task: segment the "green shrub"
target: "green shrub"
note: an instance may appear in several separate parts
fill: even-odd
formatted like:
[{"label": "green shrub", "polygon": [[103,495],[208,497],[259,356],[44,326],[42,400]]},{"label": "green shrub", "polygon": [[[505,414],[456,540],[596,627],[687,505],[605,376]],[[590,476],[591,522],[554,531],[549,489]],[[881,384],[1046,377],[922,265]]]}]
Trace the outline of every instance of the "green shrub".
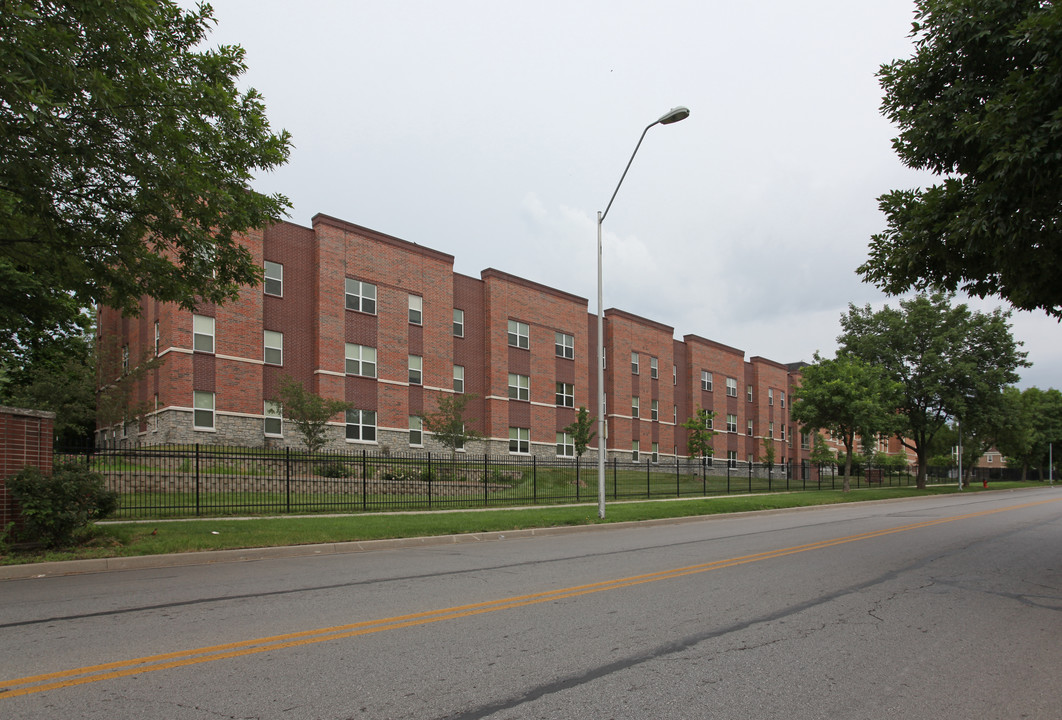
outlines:
[{"label": "green shrub", "polygon": [[107,516],[117,510],[118,494],[105,488],[102,476],[77,463],[57,463],[51,476],[44,476],[36,467],[27,467],[5,482],[20,507],[25,521],[25,533],[29,540],[42,542],[51,547],[73,545],[76,535],[93,521]]},{"label": "green shrub", "polygon": [[331,463],[314,466],[314,473],[319,476],[333,478],[342,478],[351,477],[354,473],[350,467],[340,463]]}]

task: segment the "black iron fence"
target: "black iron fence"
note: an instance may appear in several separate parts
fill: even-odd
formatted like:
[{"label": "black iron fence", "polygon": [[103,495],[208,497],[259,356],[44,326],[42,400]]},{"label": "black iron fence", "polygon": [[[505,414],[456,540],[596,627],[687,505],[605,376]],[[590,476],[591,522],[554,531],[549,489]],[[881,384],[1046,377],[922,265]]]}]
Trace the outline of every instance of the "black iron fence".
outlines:
[{"label": "black iron fence", "polygon": [[[382,511],[514,506],[592,502],[598,498],[598,469],[596,459],[541,458],[533,456],[487,456],[383,453],[370,451],[305,453],[295,449],[230,448],[200,445],[183,447],[146,446],[57,452],[57,457],[83,464],[102,474],[108,487],[120,494],[119,517],[146,518],[212,515]],[[655,462],[649,457],[638,462],[610,459],[606,464],[605,493],[608,501],[839,488],[843,482],[833,466],[773,465],[732,461],[668,458]],[[851,478],[852,487],[914,485],[915,479],[911,470],[869,467]],[[935,482],[948,481],[948,473],[934,473]]]}]

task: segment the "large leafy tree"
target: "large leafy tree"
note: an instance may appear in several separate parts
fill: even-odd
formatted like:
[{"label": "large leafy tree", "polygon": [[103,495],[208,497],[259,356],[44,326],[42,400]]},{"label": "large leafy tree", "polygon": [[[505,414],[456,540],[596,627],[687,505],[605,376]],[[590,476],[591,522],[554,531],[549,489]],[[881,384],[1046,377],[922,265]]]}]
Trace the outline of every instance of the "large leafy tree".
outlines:
[{"label": "large leafy tree", "polygon": [[942,182],[925,189],[895,190],[878,198],[888,229],[872,238],[869,260],[858,269],[864,278],[897,295],[911,289],[961,289],[974,296],[999,295],[1020,309],[1041,309],[1062,318],[1062,283],[1058,283],[1057,268],[1062,267],[1062,51],[1062,4],[1041,0],[918,0],[914,26],[915,55],[883,66],[878,74],[884,90],[883,113],[900,128],[893,147],[906,166],[940,175]]},{"label": "large leafy tree", "polygon": [[938,293],[931,296],[922,295],[900,302],[898,308],[886,306],[880,311],[850,305],[848,313],[841,318],[843,333],[837,338],[844,351],[885,372],[886,376],[903,388],[893,409],[902,420],[897,433],[904,445],[916,452],[918,464],[917,486],[925,487],[928,454],[933,439],[950,418],[971,418],[996,403],[1004,387],[1018,381],[1017,369],[1029,365],[1011,334],[1008,313],[998,309],[988,314],[972,311],[964,304],[952,305],[950,296]]},{"label": "large leafy tree", "polygon": [[208,4],[186,12],[170,0],[4,0],[0,14],[0,240],[0,351],[17,352],[21,333],[67,328],[75,324],[79,309],[102,303],[135,315],[141,295],[191,308],[199,297],[218,303],[235,297],[239,286],[259,281],[260,270],[234,236],[277,220],[290,205],[284,196],[259,194],[249,187],[253,171],[271,169],[286,161],[291,143],[287,132],[271,132],[262,100],[255,90],[240,91],[235,82],[245,69],[243,49],[235,45],[200,51],[214,18]]},{"label": "large leafy tree", "polygon": [[1013,464],[1021,467],[1023,480],[1031,467],[1042,468],[1048,463],[1049,444],[1057,444],[1062,453],[1062,393],[1055,389],[1044,390],[1034,387],[1020,391],[1012,387],[1004,389],[1003,398],[1006,420],[996,438],[997,449]]},{"label": "large leafy tree", "polygon": [[844,475],[844,491],[849,491],[853,456],[858,436],[871,437],[894,429],[896,422],[893,412],[900,388],[897,382],[889,378],[883,368],[875,366],[854,355],[841,352],[834,358],[822,358],[816,353],[813,364],[802,367],[799,387],[795,388],[790,416],[808,431],[825,430],[841,440],[845,448]]}]

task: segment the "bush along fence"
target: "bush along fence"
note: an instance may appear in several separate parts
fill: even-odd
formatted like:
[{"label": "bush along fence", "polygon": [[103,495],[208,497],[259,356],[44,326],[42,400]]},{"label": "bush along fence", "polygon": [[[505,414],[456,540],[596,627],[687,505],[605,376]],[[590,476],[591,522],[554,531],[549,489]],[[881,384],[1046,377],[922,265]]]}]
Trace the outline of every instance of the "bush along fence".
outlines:
[{"label": "bush along fence", "polygon": [[[421,454],[390,454],[370,451],[305,453],[292,449],[277,450],[196,445],[170,448],[154,446],[56,451],[56,460],[81,463],[103,475],[106,487],[119,495],[118,518],[149,518],[244,514],[273,514],[474,508],[592,502],[598,498],[597,459],[540,458],[533,456],[488,456]],[[731,461],[672,458],[655,462],[648,458],[638,462],[610,459],[606,467],[606,498],[612,501],[797,490],[840,489],[843,481],[833,466],[768,465]],[[912,471],[869,467],[851,478],[851,487],[914,485]],[[934,481],[948,481],[947,470]]]}]

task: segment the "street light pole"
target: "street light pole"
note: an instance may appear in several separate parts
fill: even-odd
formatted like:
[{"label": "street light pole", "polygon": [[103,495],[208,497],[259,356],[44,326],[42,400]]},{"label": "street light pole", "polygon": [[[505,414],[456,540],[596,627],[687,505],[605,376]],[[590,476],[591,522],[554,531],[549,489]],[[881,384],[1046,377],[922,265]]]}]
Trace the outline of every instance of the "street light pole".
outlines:
[{"label": "street light pole", "polygon": [[606,437],[606,402],[604,378],[603,296],[602,251],[602,224],[610,208],[648,130],[658,124],[666,125],[680,121],[689,116],[689,109],[680,106],[673,109],[649,125],[644,129],[621,177],[604,211],[597,212],[597,299],[598,307],[597,330],[597,376],[598,406],[598,487],[599,505],[598,512],[600,520],[605,518],[605,457],[607,448]]}]

